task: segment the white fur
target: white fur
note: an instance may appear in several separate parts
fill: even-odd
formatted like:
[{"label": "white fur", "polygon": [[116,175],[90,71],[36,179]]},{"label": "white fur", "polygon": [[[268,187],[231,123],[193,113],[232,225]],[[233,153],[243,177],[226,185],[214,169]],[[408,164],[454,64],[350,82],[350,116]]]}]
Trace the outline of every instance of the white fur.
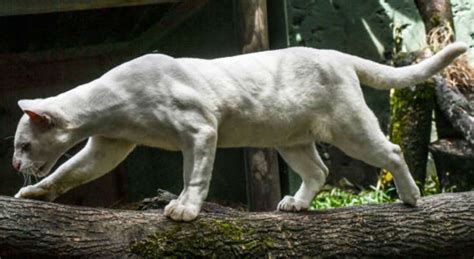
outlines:
[{"label": "white fur", "polygon": [[[375,117],[364,101],[359,82],[383,89],[405,87],[424,80],[443,68],[467,49],[465,44],[455,43],[418,65],[402,68],[393,68],[335,51],[304,48],[292,48],[211,60],[184,58],[176,59],[160,54],[146,55],[116,67],[98,79],[52,98],[20,101],[21,108],[49,116],[53,124],[47,128],[36,126],[25,114],[19,123],[15,140],[14,161],[19,161],[22,165],[37,164],[35,175],[46,175],[60,155],[83,139],[89,138],[86,147],[39,183],[21,189],[15,197],[51,200],[72,188],[95,179],[108,172],[124,159],[137,144],[182,151],[184,160],[184,188],[178,199],[171,202],[165,209],[165,214],[175,220],[189,221],[196,217],[207,194],[217,147],[275,147],[285,160],[304,180],[294,197],[286,196],[277,207],[281,210],[304,210],[324,183],[328,170],[320,158],[314,146],[314,141],[324,141],[337,146],[349,155],[375,166],[385,168],[393,172],[400,197],[403,201],[414,205],[420,194],[407,168],[399,147],[386,140]],[[28,151],[21,149],[21,144],[27,142],[32,144]]]}]

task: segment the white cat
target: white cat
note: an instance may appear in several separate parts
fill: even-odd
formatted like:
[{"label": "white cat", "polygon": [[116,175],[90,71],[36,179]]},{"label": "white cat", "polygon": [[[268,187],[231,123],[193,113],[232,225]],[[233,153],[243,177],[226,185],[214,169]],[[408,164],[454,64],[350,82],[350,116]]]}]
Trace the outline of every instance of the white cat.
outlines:
[{"label": "white cat", "polygon": [[159,54],[146,55],[116,67],[98,79],[57,96],[44,99],[21,100],[17,103],[25,113],[18,125],[14,145],[13,166],[23,173],[40,176],[47,175],[60,156],[80,141],[89,138],[87,145],[78,153],[37,184],[24,187],[14,196],[51,201],[71,189],[100,177],[115,167],[138,145],[142,145],[182,151],[184,162],[184,188],[179,197],[166,206],[165,214],[174,220],[189,221],[196,218],[207,195],[217,147],[275,147],[289,166],[301,176],[303,183],[294,196],[286,196],[278,205],[278,210],[295,211],[306,209],[315,195],[324,184],[328,171],[315,149],[314,141],[323,141],[335,145],[349,155],[377,167],[386,168],[393,173],[400,198],[406,203],[415,205],[420,193],[405,163],[399,147],[388,141],[380,129],[376,118],[365,102],[359,83],[382,89],[406,87],[425,80],[446,66],[468,48],[464,43],[454,43],[420,64],[401,68],[394,68],[335,51],[298,47],[210,60],[187,58],[174,58]]}]

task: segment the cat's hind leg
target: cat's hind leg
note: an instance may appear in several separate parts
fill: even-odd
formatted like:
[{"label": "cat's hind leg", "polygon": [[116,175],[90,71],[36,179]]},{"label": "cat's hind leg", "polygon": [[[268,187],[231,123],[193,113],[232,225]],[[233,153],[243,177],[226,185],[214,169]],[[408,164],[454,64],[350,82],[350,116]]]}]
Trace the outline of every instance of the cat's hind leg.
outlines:
[{"label": "cat's hind leg", "polygon": [[197,217],[204,201],[207,196],[211,179],[217,143],[217,131],[213,126],[201,124],[199,128],[185,130],[182,134],[183,144],[182,152],[183,156],[183,173],[184,183],[183,190],[178,198],[170,202],[165,208],[165,215],[176,221],[191,221]]},{"label": "cat's hind leg", "polygon": [[417,200],[420,196],[420,192],[413,179],[410,173],[399,146],[394,144],[387,140],[380,128],[377,120],[374,114],[366,106],[361,108],[356,112],[348,112],[345,114],[350,114],[350,118],[338,124],[334,131],[333,135],[335,136],[331,142],[333,144],[351,157],[361,160],[373,166],[386,169],[392,172],[400,199],[404,202],[412,205],[416,205]]},{"label": "cat's hind leg", "polygon": [[324,184],[328,173],[328,169],[324,164],[319,155],[315,147],[314,143],[307,143],[309,144],[289,147],[278,147],[277,150],[286,162],[302,179],[302,184],[294,196],[285,196],[278,205],[278,210],[283,211],[298,211],[307,209],[314,197]]},{"label": "cat's hind leg", "polygon": [[35,184],[21,188],[15,197],[20,198],[26,198],[50,201],[71,189],[96,179],[110,171],[126,158],[129,153],[134,149],[135,144],[126,141],[102,137],[98,136],[90,137],[84,148],[71,158],[55,170],[52,174]]}]

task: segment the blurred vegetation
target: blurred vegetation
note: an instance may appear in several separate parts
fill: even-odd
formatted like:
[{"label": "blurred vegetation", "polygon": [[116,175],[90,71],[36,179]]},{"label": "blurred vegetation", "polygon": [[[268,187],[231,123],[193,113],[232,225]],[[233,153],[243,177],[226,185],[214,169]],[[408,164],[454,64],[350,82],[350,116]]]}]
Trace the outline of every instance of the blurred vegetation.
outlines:
[{"label": "blurred vegetation", "polygon": [[[310,210],[336,208],[341,207],[354,206],[366,204],[374,204],[389,203],[399,201],[395,187],[391,184],[383,184],[380,180],[376,187],[371,186],[371,188],[357,192],[351,189],[345,190],[335,187],[321,191],[314,199],[311,204]],[[453,192],[455,186],[448,188],[442,188],[436,175],[430,174],[427,178],[422,189],[423,196],[427,196],[447,192]]]},{"label": "blurred vegetation", "polygon": [[374,204],[387,203],[397,201],[396,195],[392,195],[391,192],[395,192],[395,188],[390,188],[386,190],[382,189],[378,189],[372,186],[370,190],[363,190],[359,193],[349,190],[343,190],[336,187],[329,190],[325,190],[318,194],[312,202],[310,208],[311,209],[325,209],[341,207],[361,205],[364,204]]}]

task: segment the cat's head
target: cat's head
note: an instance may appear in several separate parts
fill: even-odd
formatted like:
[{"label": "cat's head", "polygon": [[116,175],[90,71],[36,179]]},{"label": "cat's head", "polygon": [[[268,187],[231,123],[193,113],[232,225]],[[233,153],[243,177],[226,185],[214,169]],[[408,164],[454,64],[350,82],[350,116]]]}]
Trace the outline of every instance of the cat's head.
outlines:
[{"label": "cat's head", "polygon": [[61,116],[61,112],[57,111],[50,107],[41,99],[33,100],[20,100],[18,104],[24,113],[19,122],[17,128],[14,141],[14,152],[12,162],[14,168],[23,174],[39,176],[46,176],[54,165],[64,152],[71,147],[71,137],[70,130],[67,125],[67,121]]}]

